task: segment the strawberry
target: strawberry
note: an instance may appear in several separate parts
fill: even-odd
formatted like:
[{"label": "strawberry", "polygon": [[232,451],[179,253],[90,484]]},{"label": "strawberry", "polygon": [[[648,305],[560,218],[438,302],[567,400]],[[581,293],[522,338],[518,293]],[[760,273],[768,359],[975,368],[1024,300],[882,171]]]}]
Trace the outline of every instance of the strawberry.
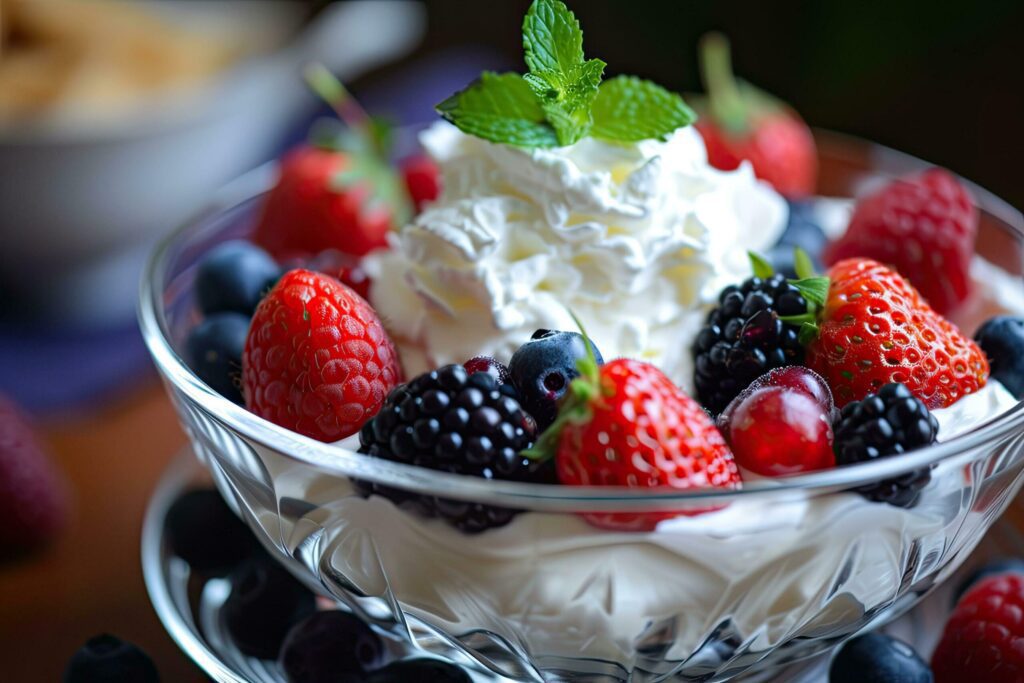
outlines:
[{"label": "strawberry", "polygon": [[441,193],[441,182],[440,169],[434,160],[426,154],[419,154],[408,157],[402,161],[400,168],[405,185],[417,213],[421,211],[426,203],[435,201]]},{"label": "strawberry", "polygon": [[898,179],[859,201],[844,236],[825,247],[824,260],[828,265],[850,257],[871,258],[891,266],[908,278],[936,311],[945,314],[955,309],[969,297],[971,284],[969,270],[978,228],[978,213],[968,192],[953,175],[943,169],[933,168],[919,175]]},{"label": "strawberry", "polygon": [[0,397],[0,551],[7,552],[27,549],[45,543],[66,525],[69,506],[67,484],[17,407],[6,398]]},{"label": "strawberry", "polygon": [[409,200],[402,181],[387,160],[387,147],[383,130],[362,111],[340,83],[321,67],[312,67],[307,76],[311,86],[334,107],[347,126],[345,131],[326,139],[321,134],[316,145],[303,145],[291,151],[281,160],[278,179],[266,198],[253,240],[280,261],[293,257],[314,254],[326,249],[335,249],[358,257],[387,245],[387,232],[405,223],[410,214]]},{"label": "strawberry", "polygon": [[356,433],[381,407],[387,394],[401,381],[401,371],[396,351],[373,308],[350,288],[324,274],[298,269],[287,272],[261,302],[254,315],[245,344],[242,363],[242,380],[246,407],[263,418],[304,435],[323,441],[339,440]]},{"label": "strawberry", "polygon": [[703,39],[701,45],[702,76],[708,95],[704,98],[695,98],[693,102],[700,115],[695,125],[704,138],[710,165],[721,170],[734,170],[744,159],[750,162],[757,177],[768,182],[779,192],[793,199],[814,193],[817,172],[817,154],[812,132],[796,112],[779,100],[745,82],[736,80],[731,70],[728,41],[720,34],[710,34]]},{"label": "strawberry", "polygon": [[839,407],[878,391],[885,383],[902,383],[930,409],[943,408],[984,386],[989,373],[989,366],[984,354],[973,341],[967,338],[951,323],[933,310],[908,281],[896,272],[875,261],[867,259],[847,259],[836,264],[829,270],[830,284],[815,338],[807,346],[806,364],[826,379]]},{"label": "strawberry", "polygon": [[[705,411],[652,364],[620,358],[600,366],[589,358],[580,363],[581,376],[572,382],[571,393],[559,411],[559,416],[533,452],[543,452],[553,448],[558,479],[565,485],[623,486],[632,488],[665,487],[684,489],[707,487],[734,489],[741,485],[739,471],[722,436]],[[582,516],[598,527],[625,530],[651,530],[660,520],[706,512],[707,508],[699,510],[628,513],[586,513]]]},{"label": "strawberry", "polygon": [[969,590],[954,609],[932,658],[932,666],[936,683],[958,683],[974,681],[989,683],[1018,683],[1024,680],[1024,575],[1005,572],[983,580]]}]

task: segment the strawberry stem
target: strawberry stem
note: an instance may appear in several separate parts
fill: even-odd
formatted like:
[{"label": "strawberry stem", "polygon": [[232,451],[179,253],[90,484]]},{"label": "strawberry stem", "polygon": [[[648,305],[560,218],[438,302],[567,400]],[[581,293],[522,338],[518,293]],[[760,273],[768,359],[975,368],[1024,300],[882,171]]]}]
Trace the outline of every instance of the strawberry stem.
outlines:
[{"label": "strawberry stem", "polygon": [[373,129],[372,119],[342,83],[322,63],[311,63],[304,69],[304,77],[309,87],[332,108],[341,120],[362,139],[367,142],[380,154],[385,151],[379,148],[379,140]]},{"label": "strawberry stem", "polygon": [[730,132],[738,135],[748,131],[748,111],[732,69],[729,40],[722,34],[715,31],[703,36],[700,41],[699,48],[701,78],[708,95],[711,114],[714,120]]}]

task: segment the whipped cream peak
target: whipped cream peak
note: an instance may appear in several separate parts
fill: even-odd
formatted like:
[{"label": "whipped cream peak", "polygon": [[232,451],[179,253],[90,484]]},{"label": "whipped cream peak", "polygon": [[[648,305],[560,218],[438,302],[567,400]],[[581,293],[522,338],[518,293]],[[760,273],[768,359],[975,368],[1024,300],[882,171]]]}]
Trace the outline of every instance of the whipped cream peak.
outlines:
[{"label": "whipped cream peak", "polygon": [[539,328],[576,329],[569,311],[578,316],[607,358],[627,356],[658,363],[676,382],[688,383],[689,354],[683,350],[705,307],[725,284],[749,276],[746,249],[763,250],[773,245],[785,227],[786,203],[745,165],[729,173],[710,167],[701,137],[694,128],[679,129],[668,140],[618,144],[587,138],[565,148],[526,149],[496,144],[466,135],[447,123],[437,123],[420,136],[423,146],[442,168],[444,191],[439,200],[393,237],[392,249],[368,256],[366,267],[375,283],[370,298],[402,346],[423,352],[428,366],[461,361],[476,355],[492,355],[504,361]]}]

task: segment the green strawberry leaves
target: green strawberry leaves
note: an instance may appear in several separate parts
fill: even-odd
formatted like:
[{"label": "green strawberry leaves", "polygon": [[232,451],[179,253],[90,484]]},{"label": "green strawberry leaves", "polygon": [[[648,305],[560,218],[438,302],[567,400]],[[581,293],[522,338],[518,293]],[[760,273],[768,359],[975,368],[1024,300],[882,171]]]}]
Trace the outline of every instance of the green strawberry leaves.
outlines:
[{"label": "green strawberry leaves", "polygon": [[[809,255],[802,249],[798,247],[794,251],[794,268],[798,278],[788,280],[800,293],[807,302],[807,312],[801,315],[779,316],[779,319],[786,323],[799,326],[799,340],[802,345],[808,345],[819,333],[818,322],[819,316],[826,303],[830,284],[830,278],[817,275]],[[751,251],[747,251],[753,273],[757,278],[766,279],[772,277],[775,271],[771,264],[763,257]]]},{"label": "green strawberry leaves", "polygon": [[485,74],[477,81],[438,105],[439,114],[465,132],[490,141],[526,148],[539,148],[571,145],[588,136],[616,142],[632,142],[652,138],[664,140],[671,132],[694,121],[696,117],[680,96],[650,82],[633,77],[621,76],[602,83],[606,62],[584,57],[581,28],[574,14],[559,0],[533,0],[522,25],[524,58],[529,71],[525,74]]}]

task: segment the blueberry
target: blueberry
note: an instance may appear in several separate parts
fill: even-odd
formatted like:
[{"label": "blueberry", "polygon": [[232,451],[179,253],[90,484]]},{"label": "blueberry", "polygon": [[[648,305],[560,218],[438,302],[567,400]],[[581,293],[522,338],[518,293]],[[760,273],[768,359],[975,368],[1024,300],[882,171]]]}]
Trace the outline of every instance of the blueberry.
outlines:
[{"label": "blueberry", "polygon": [[1002,384],[1018,399],[1024,397],[1024,319],[1011,316],[997,316],[985,322],[977,332],[975,338],[979,345],[986,354],[991,365],[991,376]]},{"label": "blueberry", "polygon": [[261,548],[249,529],[230,509],[218,493],[212,489],[195,489],[180,496],[172,505],[165,518],[165,536],[173,553],[187,562],[193,571],[208,574],[223,574]]},{"label": "blueberry", "polygon": [[432,659],[411,659],[393,663],[373,673],[365,679],[365,683],[472,683],[472,680],[466,672],[452,664]]},{"label": "blueberry", "polygon": [[236,568],[230,576],[231,591],[222,608],[224,622],[238,649],[245,654],[264,659],[276,659],[286,635],[293,626],[315,612],[315,597],[285,569],[269,558],[250,558]]},{"label": "blueberry", "polygon": [[[546,429],[554,420],[557,414],[557,403],[567,391],[572,379],[578,377],[577,362],[587,356],[586,346],[582,335],[572,332],[537,330],[529,341],[518,349],[513,356],[509,365],[509,370],[512,382],[519,392],[523,406],[534,418],[540,431]],[[599,364],[603,363],[603,357],[591,341],[591,347]]]},{"label": "blueberry", "polygon": [[207,315],[220,312],[236,312],[251,316],[262,298],[281,275],[281,269],[269,254],[262,249],[245,241],[238,240],[224,243],[216,247],[203,257],[198,266],[195,281],[195,288],[200,310]]},{"label": "blueberry", "polygon": [[361,681],[365,673],[380,667],[384,656],[384,647],[380,639],[369,626],[351,614],[336,610],[317,612],[291,629],[281,649],[280,663],[289,683],[343,683]]},{"label": "blueberry", "polygon": [[980,581],[991,576],[1008,573],[1015,573],[1024,575],[1024,558],[1000,558],[992,561],[976,569],[958,585],[954,594],[954,603],[959,601],[967,591]]},{"label": "blueberry", "polygon": [[192,330],[186,342],[186,353],[190,365],[200,378],[221,395],[236,403],[243,404],[243,396],[240,388],[241,360],[250,322],[250,318],[238,313],[219,313],[206,318]]},{"label": "blueberry", "polygon": [[796,277],[793,261],[794,248],[799,247],[809,254],[817,272],[823,272],[824,268],[819,259],[827,241],[824,232],[818,223],[813,200],[790,200],[789,205],[789,219],[784,232],[774,248],[770,250],[767,256],[775,271],[789,278]]},{"label": "blueberry", "polygon": [[901,641],[879,633],[869,633],[850,640],[841,647],[832,660],[829,672],[829,683],[932,683],[933,677],[929,667],[911,647]]},{"label": "blueberry", "polygon": [[64,683],[104,683],[116,681],[120,683],[155,683],[160,680],[155,666],[149,656],[136,646],[108,634],[92,637],[74,655],[69,662],[63,677]]}]

